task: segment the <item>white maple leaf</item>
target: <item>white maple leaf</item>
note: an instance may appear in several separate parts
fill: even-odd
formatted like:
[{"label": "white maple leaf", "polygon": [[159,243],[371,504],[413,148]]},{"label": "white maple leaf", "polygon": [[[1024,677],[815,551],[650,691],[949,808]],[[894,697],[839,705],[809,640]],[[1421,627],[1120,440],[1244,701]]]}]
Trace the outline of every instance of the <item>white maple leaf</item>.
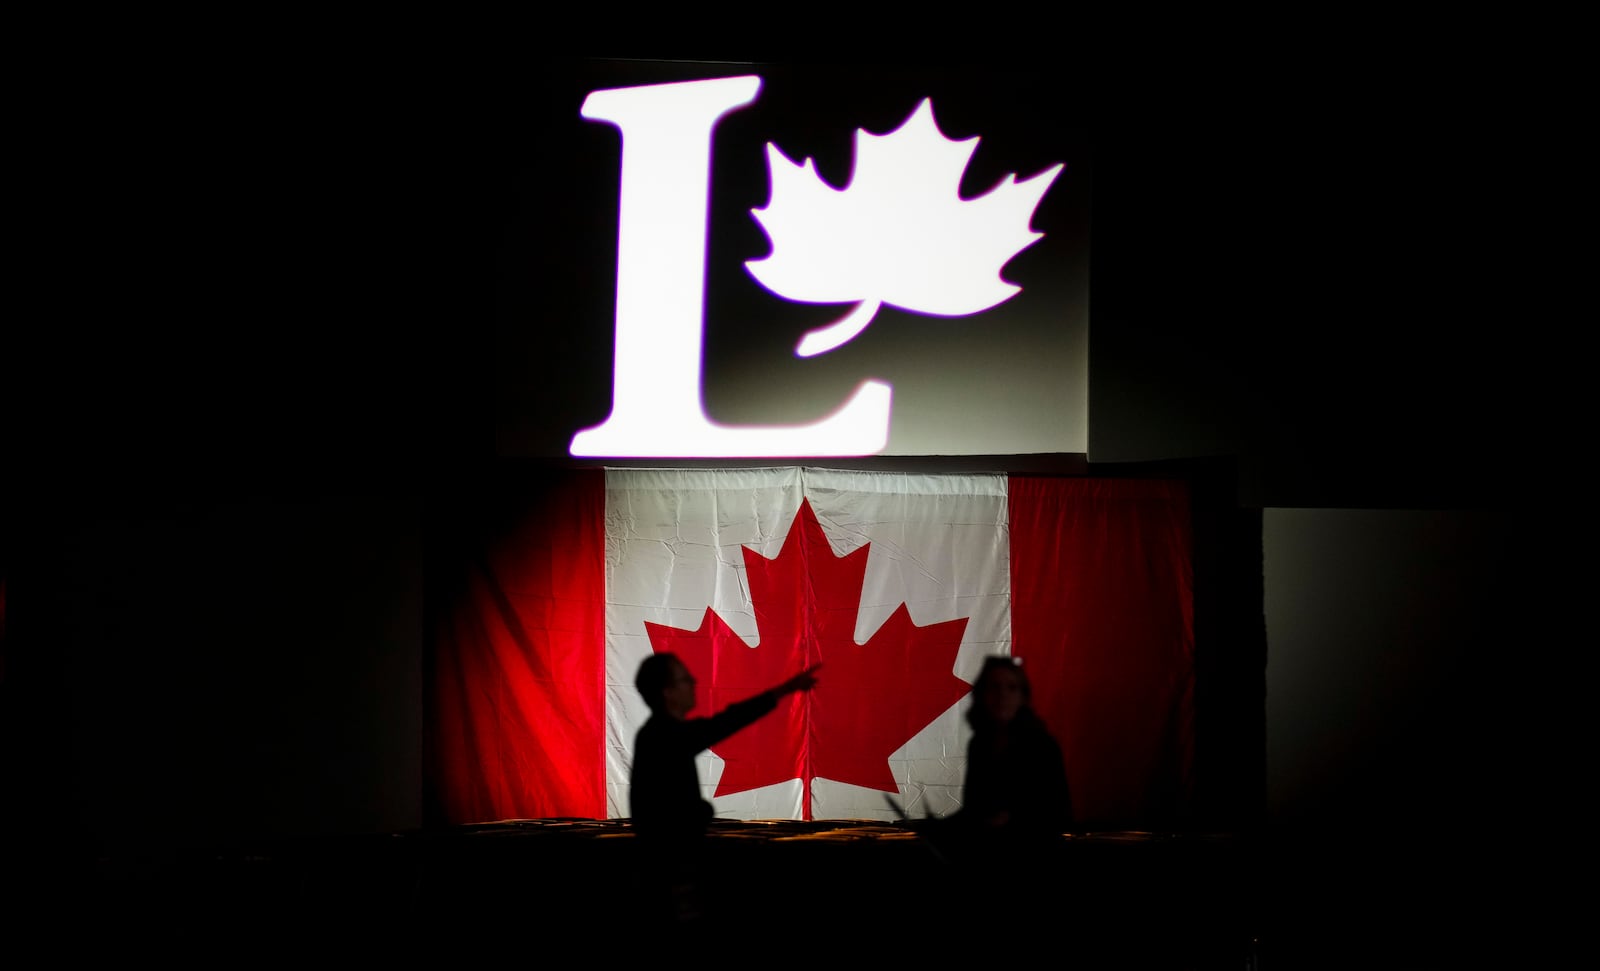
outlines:
[{"label": "white maple leaf", "polygon": [[1022,289],[1000,277],[1005,262],[1044,235],[1029,228],[1033,211],[1064,165],[1060,163],[1022,182],[1011,173],[985,194],[969,201],[959,198],[959,184],[980,138],[956,141],[945,138],[934,122],[931,99],[924,99],[898,129],[881,136],[857,129],[854,171],[845,189],[834,189],[820,178],[810,157],[797,165],[769,142],[767,152],[772,185],[767,207],[751,211],[774,244],[771,256],[746,262],[747,269],[767,289],[787,299],[816,303],[858,303],[844,319],[805,334],[795,352],[806,357],[836,348],[863,331],[882,304],[938,316],[963,316],[990,309]]}]

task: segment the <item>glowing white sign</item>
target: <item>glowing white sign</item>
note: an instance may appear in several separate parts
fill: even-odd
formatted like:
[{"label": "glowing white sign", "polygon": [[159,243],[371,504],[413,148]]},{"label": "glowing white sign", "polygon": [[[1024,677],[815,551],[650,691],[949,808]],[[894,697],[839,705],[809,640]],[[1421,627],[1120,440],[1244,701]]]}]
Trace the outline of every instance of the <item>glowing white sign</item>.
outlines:
[{"label": "glowing white sign", "polygon": [[[774,426],[722,425],[705,416],[701,395],[705,261],[712,132],[722,116],[755,100],[762,79],[748,76],[594,91],[584,101],[582,117],[614,124],[622,131],[613,407],[605,423],[576,433],[569,449],[574,456],[687,457],[847,456],[876,454],[888,441],[892,390],[887,382],[866,379],[834,414],[811,424]],[[1019,183],[1012,175],[980,199],[960,200],[956,188],[979,139],[951,141],[940,135],[926,99],[899,130],[879,137],[858,130],[855,171],[847,188],[835,191],[820,180],[810,159],[797,166],[768,144],[772,188],[769,205],[753,213],[775,244],[772,256],[746,264],[753,277],[778,296],[803,302],[857,304],[843,320],[804,335],[795,353],[806,357],[834,349],[861,333],[884,303],[938,316],[962,316],[988,309],[1021,290],[998,276],[1003,263],[1041,236],[1028,228],[1032,213],[1062,165]]]},{"label": "glowing white sign", "polygon": [[882,136],[857,131],[854,171],[848,187],[836,191],[819,178],[810,159],[797,166],[770,144],[771,202],[754,213],[776,246],[773,256],[747,263],[747,268],[768,290],[793,301],[858,304],[843,321],[804,335],[796,354],[808,356],[834,349],[860,333],[883,303],[939,316],[963,316],[987,310],[1021,291],[998,276],[1005,263],[1043,235],[1029,230],[1031,215],[1062,164],[1018,184],[1013,174],[982,197],[965,202],[958,197],[959,183],[979,140],[949,141],[936,129],[930,100],[924,99],[899,130]]}]

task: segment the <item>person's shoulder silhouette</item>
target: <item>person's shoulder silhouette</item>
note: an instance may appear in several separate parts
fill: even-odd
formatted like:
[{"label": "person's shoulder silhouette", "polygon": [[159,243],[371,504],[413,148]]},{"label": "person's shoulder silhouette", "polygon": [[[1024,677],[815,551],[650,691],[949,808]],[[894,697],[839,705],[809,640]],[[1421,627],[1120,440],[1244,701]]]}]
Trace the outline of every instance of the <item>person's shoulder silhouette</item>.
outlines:
[{"label": "person's shoulder silhouette", "polygon": [[951,835],[967,842],[967,849],[1000,848],[1015,844],[1059,840],[1073,824],[1072,798],[1061,745],[1032,707],[1031,685],[1020,660],[997,654],[986,659],[973,686],[966,718],[973,731],[968,744],[961,808],[953,818],[956,825]]},{"label": "person's shoulder silhouette", "polygon": [[701,844],[715,811],[701,791],[695,757],[774,710],[782,696],[812,689],[817,682],[815,664],[775,686],[706,716],[691,716],[697,704],[698,681],[678,656],[664,651],[644,658],[636,672],[635,683],[651,714],[635,735],[630,780],[630,817],[635,836],[643,847],[643,863],[648,879],[665,898],[665,918],[677,924],[701,918],[704,906],[699,892]]}]

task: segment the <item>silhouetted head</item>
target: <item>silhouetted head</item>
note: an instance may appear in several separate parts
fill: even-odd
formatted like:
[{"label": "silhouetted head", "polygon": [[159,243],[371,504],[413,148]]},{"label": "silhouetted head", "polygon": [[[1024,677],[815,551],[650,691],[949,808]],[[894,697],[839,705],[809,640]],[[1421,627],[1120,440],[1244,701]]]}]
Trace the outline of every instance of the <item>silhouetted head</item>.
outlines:
[{"label": "silhouetted head", "polygon": [[642,661],[636,673],[635,686],[653,713],[659,711],[680,719],[694,708],[696,680],[677,656],[669,652],[651,654]]},{"label": "silhouetted head", "polygon": [[967,713],[968,721],[974,728],[1009,724],[1018,714],[1031,706],[1031,688],[1020,658],[1003,655],[990,655],[985,660],[971,690],[972,702]]}]

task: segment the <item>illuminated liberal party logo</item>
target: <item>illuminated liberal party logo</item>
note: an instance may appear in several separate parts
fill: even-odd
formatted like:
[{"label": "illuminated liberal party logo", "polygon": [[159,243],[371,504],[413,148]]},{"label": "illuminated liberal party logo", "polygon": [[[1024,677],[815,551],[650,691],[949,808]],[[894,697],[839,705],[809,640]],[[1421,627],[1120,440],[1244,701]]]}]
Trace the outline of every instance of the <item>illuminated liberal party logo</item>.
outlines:
[{"label": "illuminated liberal party logo", "polygon": [[[575,433],[569,450],[573,456],[688,457],[840,456],[877,454],[888,441],[893,388],[882,380],[866,379],[834,413],[811,424],[766,426],[718,424],[705,415],[701,394],[705,262],[712,133],[723,114],[755,101],[762,79],[746,76],[593,91],[580,109],[583,118],[615,124],[622,133],[613,398],[612,412],[602,424]],[[768,144],[771,194],[767,206],[752,213],[772,241],[772,255],[745,265],[754,278],[772,293],[792,301],[854,305],[842,319],[804,334],[795,354],[810,357],[837,348],[862,332],[884,304],[936,316],[966,316],[992,308],[1021,291],[998,275],[1006,261],[1044,235],[1030,230],[1031,215],[1064,165],[1060,163],[1022,182],[1011,174],[978,199],[961,200],[957,189],[979,138],[952,141],[940,134],[926,98],[898,129],[880,136],[858,129],[853,174],[844,189],[833,189],[818,176],[811,158],[798,165]]]}]

